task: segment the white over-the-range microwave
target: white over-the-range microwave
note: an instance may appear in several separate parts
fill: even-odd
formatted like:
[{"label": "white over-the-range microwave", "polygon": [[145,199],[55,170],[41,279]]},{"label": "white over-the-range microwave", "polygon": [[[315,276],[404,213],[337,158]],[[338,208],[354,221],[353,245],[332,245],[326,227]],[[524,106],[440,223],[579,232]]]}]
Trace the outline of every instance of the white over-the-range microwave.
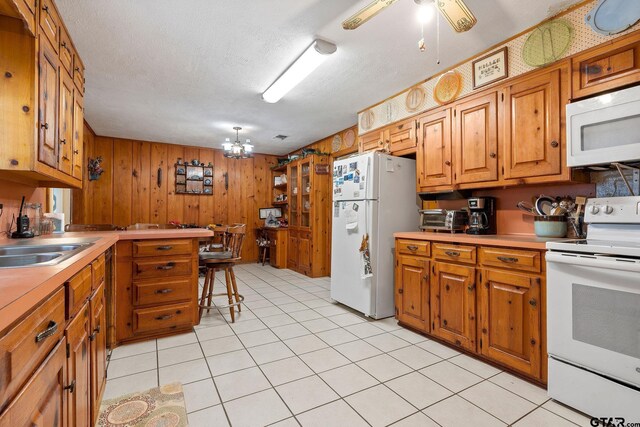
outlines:
[{"label": "white over-the-range microwave", "polygon": [[566,105],[567,133],[567,162],[569,167],[587,166],[620,162],[631,162],[640,161],[640,85],[609,93]]}]

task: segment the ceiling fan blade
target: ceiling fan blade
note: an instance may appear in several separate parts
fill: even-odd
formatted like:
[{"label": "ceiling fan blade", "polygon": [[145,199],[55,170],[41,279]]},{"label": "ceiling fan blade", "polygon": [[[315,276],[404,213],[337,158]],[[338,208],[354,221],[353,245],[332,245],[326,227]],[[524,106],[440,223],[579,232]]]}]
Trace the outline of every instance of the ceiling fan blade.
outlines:
[{"label": "ceiling fan blade", "polygon": [[352,30],[357,28],[364,23],[379,13],[384,9],[396,2],[398,0],[376,0],[371,3],[346,20],[342,23],[343,29],[348,30]]},{"label": "ceiling fan blade", "polygon": [[436,6],[440,12],[446,19],[454,30],[460,33],[470,30],[477,22],[476,18],[466,5],[463,0],[436,0]]}]

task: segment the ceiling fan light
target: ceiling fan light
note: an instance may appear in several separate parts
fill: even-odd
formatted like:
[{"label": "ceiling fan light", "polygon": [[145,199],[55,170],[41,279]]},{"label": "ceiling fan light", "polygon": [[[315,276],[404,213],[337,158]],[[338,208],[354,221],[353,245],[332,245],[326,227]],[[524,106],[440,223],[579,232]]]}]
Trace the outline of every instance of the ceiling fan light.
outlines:
[{"label": "ceiling fan light", "polygon": [[417,16],[418,22],[422,24],[426,24],[432,20],[435,13],[434,7],[432,6],[432,2],[427,2],[419,4]]},{"label": "ceiling fan light", "polygon": [[320,39],[316,39],[288,68],[262,95],[263,100],[269,103],[276,103],[287,93],[303,80],[321,64],[330,54],[334,53],[337,49],[336,45]]}]

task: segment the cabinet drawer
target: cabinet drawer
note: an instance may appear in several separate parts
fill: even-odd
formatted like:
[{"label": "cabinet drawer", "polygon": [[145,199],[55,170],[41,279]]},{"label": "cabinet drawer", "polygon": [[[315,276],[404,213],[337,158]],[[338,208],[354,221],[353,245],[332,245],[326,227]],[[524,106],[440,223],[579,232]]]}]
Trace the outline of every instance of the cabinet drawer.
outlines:
[{"label": "cabinet drawer", "polygon": [[398,239],[396,242],[398,252],[402,254],[416,255],[425,256],[430,256],[430,242],[428,241],[411,240],[403,239]]},{"label": "cabinet drawer", "polygon": [[390,131],[390,153],[407,152],[415,151],[417,146],[416,129],[416,122],[414,118],[391,126]]},{"label": "cabinet drawer", "polygon": [[62,28],[60,31],[60,47],[59,54],[60,62],[62,66],[67,72],[69,76],[73,76],[73,57],[74,55],[71,40],[69,36],[66,31]]},{"label": "cabinet drawer", "polygon": [[480,250],[480,261],[481,265],[535,272],[541,272],[541,256],[540,252],[536,251],[517,250],[500,248],[482,247]]},{"label": "cabinet drawer", "polygon": [[451,261],[474,264],[476,263],[476,246],[457,245],[438,243],[433,243],[433,250],[434,258],[440,260]]},{"label": "cabinet drawer", "polygon": [[133,256],[138,257],[175,255],[190,255],[192,252],[192,240],[188,239],[181,239],[179,240],[163,240],[139,241],[133,242]]},{"label": "cabinet drawer", "polygon": [[36,0],[11,0],[16,7],[19,13],[25,21],[28,29],[32,35],[36,36],[36,23],[35,19],[36,13]]},{"label": "cabinet drawer", "polygon": [[135,306],[146,305],[156,305],[188,300],[196,296],[191,283],[190,277],[185,279],[139,282],[133,283],[133,302]]},{"label": "cabinet drawer", "polygon": [[137,309],[133,311],[133,332],[136,334],[151,332],[157,332],[158,330],[171,329],[188,326],[192,324],[194,305],[189,303],[143,309]]},{"label": "cabinet drawer", "polygon": [[8,398],[17,390],[57,343],[63,335],[65,324],[65,318],[64,289],[60,289],[46,301],[35,309],[23,320],[0,339],[0,409],[4,406]]},{"label": "cabinet drawer", "polygon": [[73,76],[74,82],[82,97],[85,91],[85,80],[84,73],[85,71],[84,66],[77,52],[74,56],[74,61]]},{"label": "cabinet drawer", "polygon": [[95,290],[104,282],[105,278],[105,255],[103,254],[91,263],[92,277],[92,289]]},{"label": "cabinet drawer", "polygon": [[66,315],[67,319],[73,316],[81,307],[90,295],[92,288],[92,271],[91,266],[87,266],[72,278],[65,284],[66,292]]},{"label": "cabinet drawer", "polygon": [[59,45],[59,41],[60,18],[52,0],[42,0],[41,6],[39,23],[42,31],[41,32],[49,41],[52,45],[55,51],[58,52]]},{"label": "cabinet drawer", "polygon": [[138,259],[133,261],[133,275],[134,279],[164,277],[184,275],[190,275],[192,270],[191,267],[192,261],[190,257],[162,257],[164,258],[144,259]]}]

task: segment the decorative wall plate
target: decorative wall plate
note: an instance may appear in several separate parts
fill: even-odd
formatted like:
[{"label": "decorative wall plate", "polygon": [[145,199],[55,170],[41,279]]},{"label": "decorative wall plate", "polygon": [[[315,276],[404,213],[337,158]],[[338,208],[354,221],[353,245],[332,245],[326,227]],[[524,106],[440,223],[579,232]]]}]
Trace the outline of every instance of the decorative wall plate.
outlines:
[{"label": "decorative wall plate", "polygon": [[543,24],[533,30],[527,39],[522,50],[522,57],[525,63],[533,67],[540,67],[556,61],[562,57],[570,47],[573,37],[573,28],[569,22],[561,19],[557,19]]},{"label": "decorative wall plate", "polygon": [[355,133],[353,129],[348,129],[343,135],[343,141],[345,148],[350,148],[354,145],[356,138],[356,137]]},{"label": "decorative wall plate", "polygon": [[340,150],[342,145],[342,139],[340,135],[339,134],[335,134],[332,141],[332,152],[336,152]]},{"label": "decorative wall plate", "polygon": [[586,24],[592,28],[597,33],[605,35],[611,35],[619,33],[633,26],[640,18],[640,1],[636,0],[599,0],[595,6],[585,17]]},{"label": "decorative wall plate", "polygon": [[426,99],[426,92],[424,88],[419,86],[413,88],[408,91],[405,100],[405,104],[407,111],[412,112],[416,112],[420,110],[423,106]]},{"label": "decorative wall plate", "polygon": [[434,88],[434,100],[441,105],[448,103],[456,99],[462,88],[462,76],[458,71],[453,70],[441,75]]},{"label": "decorative wall plate", "polygon": [[360,119],[360,128],[365,131],[370,129],[374,126],[375,116],[373,112],[374,111],[368,110],[364,112],[363,112]]}]

